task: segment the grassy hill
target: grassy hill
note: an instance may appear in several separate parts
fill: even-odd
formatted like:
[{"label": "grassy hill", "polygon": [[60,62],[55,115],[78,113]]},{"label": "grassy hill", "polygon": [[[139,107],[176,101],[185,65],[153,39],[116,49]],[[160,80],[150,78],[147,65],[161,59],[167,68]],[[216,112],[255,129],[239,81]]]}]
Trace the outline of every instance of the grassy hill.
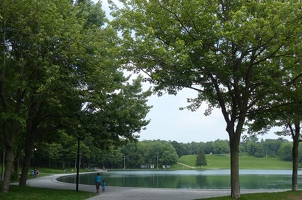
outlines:
[{"label": "grassy hill", "polygon": [[[283,161],[278,158],[259,158],[251,156],[249,156],[246,154],[240,154],[239,161],[239,165],[241,169],[291,169],[292,167],[292,163],[290,162]],[[229,169],[230,167],[230,156],[228,155],[208,155],[210,154],[206,155],[207,162],[208,166],[202,166],[201,169]],[[185,155],[187,156],[182,156],[179,160],[179,162],[192,167],[195,167],[195,169],[199,169],[201,168],[195,166],[196,155]],[[191,169],[191,168],[180,164],[172,165],[172,169]]]}]

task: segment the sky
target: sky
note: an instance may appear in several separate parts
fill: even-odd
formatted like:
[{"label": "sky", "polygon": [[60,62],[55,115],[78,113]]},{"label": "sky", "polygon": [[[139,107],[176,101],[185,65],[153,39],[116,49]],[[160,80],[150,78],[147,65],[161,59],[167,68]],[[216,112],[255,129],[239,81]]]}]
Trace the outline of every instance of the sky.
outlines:
[{"label": "sky", "polygon": [[179,110],[180,107],[184,107],[188,105],[187,98],[197,96],[196,92],[185,88],[176,95],[166,95],[159,97],[156,95],[151,96],[148,101],[148,104],[153,106],[148,114],[146,118],[151,120],[146,130],[143,130],[140,134],[140,140],[154,140],[159,139],[168,141],[170,140],[184,143],[193,142],[202,142],[213,141],[217,139],[228,139],[228,135],[225,129],[226,125],[219,109],[215,109],[210,116],[205,116],[204,112],[208,105],[203,104],[200,109],[194,112],[187,110]]},{"label": "sky", "polygon": [[[226,126],[222,113],[219,109],[213,109],[211,116],[205,116],[204,112],[208,105],[204,104],[195,112],[187,110],[179,110],[180,107],[188,106],[187,98],[198,96],[195,90],[184,89],[175,96],[173,95],[164,95],[160,97],[153,95],[148,99],[148,104],[153,106],[145,119],[151,120],[146,130],[142,130],[139,134],[140,136],[139,141],[148,140],[157,140],[176,141],[181,143],[214,141],[218,139],[224,140],[228,140],[228,134],[225,130]],[[272,131],[268,134],[263,136],[259,136],[260,139],[277,139],[278,137]],[[107,16],[109,15],[108,5],[106,0],[103,0],[103,8]],[[274,131],[282,129],[274,129]]]},{"label": "sky", "polygon": [[[197,95],[196,91],[188,89],[184,89],[176,95],[166,95],[159,97],[156,95],[151,96],[148,101],[148,104],[153,106],[145,119],[151,119],[151,120],[146,130],[141,131],[139,141],[148,140],[157,140],[157,139],[169,141],[176,141],[180,143],[203,142],[214,141],[218,139],[223,140],[229,140],[228,134],[225,130],[227,127],[220,109],[214,109],[211,115],[205,117],[204,112],[208,105],[204,104],[195,112],[187,110],[179,110],[180,107],[188,106],[186,99],[189,97],[194,97]],[[267,134],[262,136],[258,136],[259,139],[277,139],[280,137],[274,134],[274,132],[282,128],[275,128]],[[242,135],[247,135],[247,133],[242,133]],[[289,140],[291,138],[285,138]]]}]

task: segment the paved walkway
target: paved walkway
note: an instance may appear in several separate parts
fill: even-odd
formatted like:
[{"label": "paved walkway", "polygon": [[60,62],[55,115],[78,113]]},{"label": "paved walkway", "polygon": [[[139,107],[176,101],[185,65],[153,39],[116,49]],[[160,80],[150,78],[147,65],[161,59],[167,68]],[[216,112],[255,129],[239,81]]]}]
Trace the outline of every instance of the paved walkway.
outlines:
[{"label": "paved walkway", "polygon": [[[215,197],[222,196],[226,196],[230,195],[230,190],[219,190],[189,189],[173,189],[151,188],[122,187],[110,186],[106,187],[106,191],[86,200],[156,200],[161,199],[172,200],[191,200],[195,199]],[[33,187],[50,188],[59,189],[76,190],[76,184],[66,183],[60,182],[56,180],[59,176],[63,176],[61,174],[49,176],[36,178],[27,180],[27,185]],[[241,194],[248,193],[278,192],[282,191],[284,190],[241,190]],[[96,193],[94,185],[85,185],[79,184],[79,190],[84,191],[92,192]],[[68,175],[67,173],[63,175]]]}]

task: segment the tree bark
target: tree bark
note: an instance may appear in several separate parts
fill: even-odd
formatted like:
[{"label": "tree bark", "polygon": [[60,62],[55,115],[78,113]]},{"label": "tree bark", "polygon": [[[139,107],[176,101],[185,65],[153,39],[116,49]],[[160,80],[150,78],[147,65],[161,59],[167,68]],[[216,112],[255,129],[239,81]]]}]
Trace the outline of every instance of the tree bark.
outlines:
[{"label": "tree bark", "polygon": [[32,155],[32,151],[30,151],[26,150],[25,155],[23,159],[22,167],[22,171],[21,176],[19,182],[19,186],[25,186],[26,184],[26,182],[28,178],[28,172],[30,167],[30,163]]},{"label": "tree bark", "polygon": [[292,191],[297,191],[298,189],[298,173],[299,155],[299,147],[300,129],[300,121],[299,123],[295,123],[295,128],[294,133],[292,132],[293,144],[292,154],[293,158],[292,171]]},{"label": "tree bark", "polygon": [[34,116],[36,116],[36,113],[30,107],[29,111],[29,115],[27,121],[26,135],[25,142],[25,154],[23,159],[22,168],[22,172],[19,183],[19,186],[25,186],[28,177],[28,173],[30,166],[32,155],[33,155],[34,145],[36,135],[37,125],[39,123],[34,123],[33,121]]},{"label": "tree bark", "polygon": [[11,147],[6,146],[5,153],[5,167],[4,178],[2,188],[2,192],[8,192],[9,190],[10,183],[12,171],[14,164],[14,155],[13,148]]},{"label": "tree bark", "polygon": [[231,198],[234,199],[239,199],[240,197],[240,189],[239,170],[239,151],[240,135],[239,138],[235,134],[231,134],[233,135],[230,135],[230,157],[231,179]]}]

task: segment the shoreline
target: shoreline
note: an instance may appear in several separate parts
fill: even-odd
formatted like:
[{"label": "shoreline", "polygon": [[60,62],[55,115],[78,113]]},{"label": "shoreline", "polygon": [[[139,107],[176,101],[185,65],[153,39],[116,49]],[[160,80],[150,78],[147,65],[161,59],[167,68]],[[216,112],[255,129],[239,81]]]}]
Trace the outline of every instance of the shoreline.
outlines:
[{"label": "shoreline", "polygon": [[[86,200],[149,200],[162,199],[185,200],[189,200],[206,198],[226,196],[230,196],[231,190],[229,189],[181,189],[159,188],[151,188],[129,187],[107,186],[104,193],[95,194],[97,195]],[[75,175],[73,174],[55,174],[49,176],[39,177],[32,179],[27,180],[27,185],[31,187],[49,188],[56,189],[76,190],[76,184],[72,183],[66,183],[57,181],[57,177],[68,175]],[[288,191],[283,189],[282,190],[276,189],[242,189],[240,194],[257,193],[268,193]],[[89,192],[96,193],[94,185],[89,185],[79,184],[79,190]]]}]

